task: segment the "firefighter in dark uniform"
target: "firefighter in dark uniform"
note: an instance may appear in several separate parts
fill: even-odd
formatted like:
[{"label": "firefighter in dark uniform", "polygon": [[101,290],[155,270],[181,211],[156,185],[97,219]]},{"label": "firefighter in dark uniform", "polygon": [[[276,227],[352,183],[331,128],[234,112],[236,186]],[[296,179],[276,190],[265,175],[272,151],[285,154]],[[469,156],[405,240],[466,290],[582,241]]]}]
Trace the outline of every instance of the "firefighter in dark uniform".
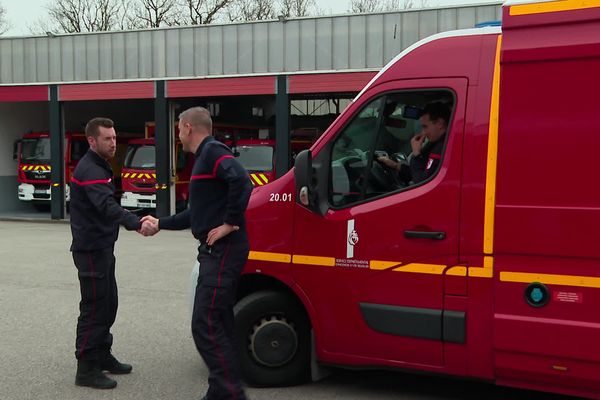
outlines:
[{"label": "firefighter in dark uniform", "polygon": [[114,388],[118,382],[104,375],[104,370],[114,374],[125,374],[132,371],[131,365],[121,363],[110,353],[113,339],[110,330],[116,318],[118,303],[117,285],[115,278],[115,268],[114,245],[117,239],[120,224],[129,230],[138,230],[142,227],[139,217],[123,209],[116,201],[114,195],[113,173],[108,160],[114,157],[116,149],[116,137],[113,121],[106,118],[94,118],[86,125],[85,134],[91,149],[82,157],[74,171],[70,184],[70,222],[73,240],[71,250],[80,283],[81,300],[79,305],[80,311],[77,326],[76,348],[77,368],[75,385],[106,389]]},{"label": "firefighter in dark uniform", "polygon": [[[426,180],[434,174],[440,164],[450,115],[450,109],[445,103],[437,101],[427,104],[421,113],[420,122],[422,131],[411,139],[412,155],[409,166],[410,174],[410,180],[415,184]],[[378,160],[391,169],[396,169],[403,174],[405,166],[397,162],[386,157],[379,157]],[[428,143],[423,145],[426,138]]]},{"label": "firefighter in dark uniform", "polygon": [[[450,114],[449,108],[443,102],[435,102],[427,104],[424,109],[420,121],[422,129],[421,133],[411,138],[412,156],[410,163],[410,168],[412,180],[415,184],[428,179],[436,172],[441,160]],[[426,138],[429,142],[423,147],[423,143]]]},{"label": "firefighter in dark uniform", "polygon": [[246,399],[241,380],[233,343],[234,318],[233,311],[238,280],[249,253],[249,245],[245,227],[245,212],[253,186],[247,172],[237,161],[228,147],[211,136],[212,124],[210,113],[201,106],[185,110],[179,117],[179,135],[184,151],[196,154],[189,189],[189,208],[181,213],[157,220],[149,215],[143,218],[142,234],[155,234],[159,229],[179,230],[191,227],[194,237],[199,240],[198,259],[200,266],[198,282],[196,289],[192,320],[192,333],[196,347],[209,369],[209,388],[203,399],[212,400],[232,399],[239,400]]}]

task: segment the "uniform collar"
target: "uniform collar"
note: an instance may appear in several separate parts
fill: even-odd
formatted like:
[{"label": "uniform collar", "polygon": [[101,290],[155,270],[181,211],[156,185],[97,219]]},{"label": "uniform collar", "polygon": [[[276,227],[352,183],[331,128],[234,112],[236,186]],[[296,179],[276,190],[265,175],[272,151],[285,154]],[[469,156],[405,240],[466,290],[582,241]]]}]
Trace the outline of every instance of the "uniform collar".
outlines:
[{"label": "uniform collar", "polygon": [[204,139],[203,140],[199,146],[195,154],[196,159],[198,157],[199,157],[204,147],[210,142],[215,140],[214,137],[209,135]]},{"label": "uniform collar", "polygon": [[94,163],[112,172],[112,169],[110,165],[106,160],[101,157],[94,151],[90,148],[87,152],[91,158]]}]

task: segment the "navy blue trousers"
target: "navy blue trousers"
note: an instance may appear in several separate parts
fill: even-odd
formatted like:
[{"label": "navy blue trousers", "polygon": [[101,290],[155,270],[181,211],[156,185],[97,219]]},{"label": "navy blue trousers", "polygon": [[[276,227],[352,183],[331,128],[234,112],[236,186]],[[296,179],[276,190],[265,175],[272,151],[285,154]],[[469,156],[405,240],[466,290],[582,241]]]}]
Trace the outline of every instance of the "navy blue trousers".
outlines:
[{"label": "navy blue trousers", "polygon": [[198,282],[196,289],[192,320],[192,333],[196,347],[209,369],[209,386],[206,396],[208,400],[246,400],[234,345],[234,320],[233,309],[238,280],[249,253],[248,241],[230,242],[223,238],[212,247],[200,246],[198,256],[200,266]]},{"label": "navy blue trousers", "polygon": [[80,286],[81,299],[79,305],[80,313],[77,324],[76,345],[75,355],[78,360],[96,360],[111,350],[113,339],[110,329],[115,321],[118,307],[118,294],[115,276],[115,266],[114,247],[105,249],[89,252],[73,252],[72,256],[77,269]]}]

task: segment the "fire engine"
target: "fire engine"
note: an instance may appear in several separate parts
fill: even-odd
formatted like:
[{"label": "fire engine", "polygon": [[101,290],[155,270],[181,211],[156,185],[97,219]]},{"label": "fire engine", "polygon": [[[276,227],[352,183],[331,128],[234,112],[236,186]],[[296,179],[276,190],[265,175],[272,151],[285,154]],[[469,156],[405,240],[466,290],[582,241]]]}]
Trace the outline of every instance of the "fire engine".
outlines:
[{"label": "fire engine", "polygon": [[[154,122],[146,123],[146,138],[130,140],[121,175],[123,192],[120,204],[125,208],[138,210],[156,208],[156,182]],[[232,147],[234,153],[241,163],[248,171],[255,186],[262,186],[275,179],[274,164],[274,141],[266,139],[256,139],[266,134],[261,129],[216,123],[213,126],[213,135]],[[176,163],[175,179],[176,209],[181,210],[187,206],[189,180],[193,164],[193,156],[183,151],[176,127],[175,132],[175,150],[174,159]]]},{"label": "fire engine", "polygon": [[[233,140],[229,139],[229,135],[223,141],[230,146],[238,160],[241,164],[249,173],[253,186],[262,186],[276,179],[275,152],[275,145],[276,141],[271,139],[254,139],[250,138]],[[300,128],[291,131],[291,137],[290,144],[292,161],[300,151],[307,149],[314,143],[321,133],[320,129],[316,128]]]},{"label": "fire engine", "polygon": [[[18,196],[20,200],[30,202],[38,208],[48,207],[51,197],[50,136],[48,132],[30,132],[23,135],[23,138],[16,142],[14,158],[18,161]],[[65,167],[66,183],[69,179],[78,161],[85,153],[89,146],[83,133],[67,132],[65,138]],[[66,200],[69,201],[69,186],[65,185]]]},{"label": "fire engine", "polygon": [[[239,284],[235,316],[236,347],[245,381],[257,385],[288,385],[318,376],[324,366],[397,368],[483,380],[503,385],[600,399],[600,312],[600,248],[597,243],[600,212],[597,159],[590,153],[600,145],[597,122],[600,60],[600,2],[577,0],[543,1],[510,0],[503,5],[502,27],[486,27],[436,34],[409,47],[382,69],[309,150],[297,155],[294,169],[271,184],[254,188],[246,215],[251,251]],[[411,169],[412,139],[427,121],[421,111],[431,102],[443,103],[450,111],[438,168],[423,182],[400,176],[377,161],[385,154]]]},{"label": "fire engine", "polygon": [[[155,126],[153,122],[148,122],[145,128],[145,138],[130,140],[127,149],[121,173],[121,180],[123,191],[120,202],[122,207],[133,210],[150,209],[156,209],[156,183],[155,142],[154,136]],[[178,138],[178,133],[176,128],[175,137],[175,161],[176,208],[181,211],[187,203],[188,193],[188,185],[194,158],[183,151],[181,143]]]}]

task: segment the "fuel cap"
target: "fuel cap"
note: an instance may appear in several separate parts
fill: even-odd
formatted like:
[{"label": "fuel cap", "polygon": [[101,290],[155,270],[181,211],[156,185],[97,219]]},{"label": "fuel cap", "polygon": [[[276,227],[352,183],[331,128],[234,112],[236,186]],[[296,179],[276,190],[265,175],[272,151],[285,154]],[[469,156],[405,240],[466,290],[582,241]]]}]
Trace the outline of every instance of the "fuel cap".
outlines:
[{"label": "fuel cap", "polygon": [[526,301],[530,306],[535,307],[541,307],[547,304],[550,298],[550,292],[548,288],[544,284],[537,282],[529,284],[525,290],[524,296]]}]

